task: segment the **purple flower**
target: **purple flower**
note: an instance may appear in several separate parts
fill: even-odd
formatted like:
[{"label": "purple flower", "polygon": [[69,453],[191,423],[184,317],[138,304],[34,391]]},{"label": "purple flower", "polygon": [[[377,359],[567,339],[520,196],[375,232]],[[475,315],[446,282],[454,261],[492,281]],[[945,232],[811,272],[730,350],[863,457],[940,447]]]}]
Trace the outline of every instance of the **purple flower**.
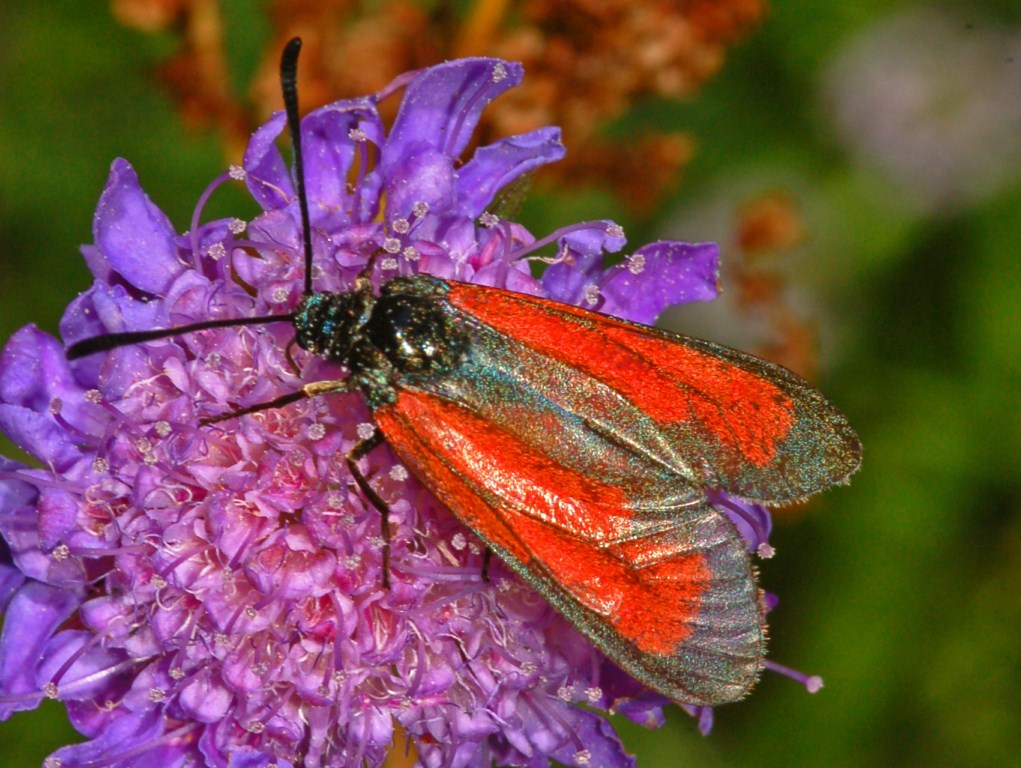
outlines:
[{"label": "purple flower", "polygon": [[[335,394],[203,428],[199,419],[269,400],[340,372],[321,359],[288,351],[292,328],[278,323],[212,330],[123,348],[68,364],[62,343],[29,325],[8,341],[0,361],[0,428],[43,468],[0,461],[0,605],[7,613],[0,645],[0,717],[37,706],[43,697],[62,700],[86,743],[59,749],[48,761],[52,766],[343,766],[381,763],[399,725],[414,742],[422,766],[591,764],[633,766],[607,721],[594,710],[615,707],[639,723],[658,725],[664,698],[649,693],[606,661],[577,631],[499,562],[482,578],[483,547],[383,448],[372,452],[361,465],[375,490],[391,505],[392,551],[400,576],[383,588],[379,515],[354,486],[343,457],[371,428],[369,411],[356,394]],[[383,94],[324,106],[303,119],[317,290],[345,291],[375,252],[378,278],[421,272],[551,297],[648,323],[668,304],[715,296],[716,247],[660,241],[606,268],[603,255],[625,245],[620,227],[603,221],[575,225],[537,241],[521,226],[486,212],[501,189],[520,175],[564,155],[557,129],[548,128],[481,147],[461,161],[483,107],[521,79],[520,66],[486,58],[455,61],[400,78],[388,91],[407,86],[399,113],[388,132],[376,109]],[[96,210],[93,244],[82,249],[96,282],[69,307],[60,326],[65,343],[100,334],[293,311],[303,292],[300,219],[289,170],[276,145],[285,120],[279,114],[254,134],[243,163],[213,183],[242,179],[264,211],[253,220],[200,222],[203,195],[188,233],[181,236],[143,192],[129,163],[117,160]],[[770,525],[767,512],[720,497],[718,501],[760,552]],[[530,258],[552,261],[541,280],[532,277]]]}]

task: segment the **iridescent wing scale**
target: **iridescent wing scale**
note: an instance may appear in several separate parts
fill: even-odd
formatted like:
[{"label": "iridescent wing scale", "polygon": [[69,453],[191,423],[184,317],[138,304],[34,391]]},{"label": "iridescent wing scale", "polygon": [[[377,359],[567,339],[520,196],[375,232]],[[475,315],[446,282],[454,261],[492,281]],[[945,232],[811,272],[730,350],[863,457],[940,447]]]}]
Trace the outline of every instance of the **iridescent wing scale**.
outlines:
[{"label": "iridescent wing scale", "polygon": [[[480,286],[451,283],[446,308],[471,335],[470,351],[461,366],[440,376],[405,377],[397,383],[395,402],[375,409],[376,421],[391,447],[432,492],[504,560],[621,667],[656,690],[686,703],[713,705],[740,698],[756,680],[764,650],[764,619],[749,555],[733,524],[707,502],[706,489],[718,487],[765,502],[795,499],[838,481],[853,469],[833,441],[844,440],[843,451],[852,451],[842,417],[805,383],[785,370],[739,353],[544,300]],[[800,470],[796,463],[806,459],[826,466]]]}]

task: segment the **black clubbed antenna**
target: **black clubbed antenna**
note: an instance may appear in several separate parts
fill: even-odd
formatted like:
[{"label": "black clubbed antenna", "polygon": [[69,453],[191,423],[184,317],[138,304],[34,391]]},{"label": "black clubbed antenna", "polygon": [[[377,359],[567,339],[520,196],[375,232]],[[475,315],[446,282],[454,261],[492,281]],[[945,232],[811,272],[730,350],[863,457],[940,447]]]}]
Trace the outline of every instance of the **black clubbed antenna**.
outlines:
[{"label": "black clubbed antenna", "polygon": [[304,296],[312,295],[312,266],[313,260],[310,218],[305,183],[298,105],[297,82],[297,62],[302,43],[301,38],[295,37],[288,42],[283,51],[280,68],[281,83],[292,147],[296,188],[300,209],[305,262]]}]

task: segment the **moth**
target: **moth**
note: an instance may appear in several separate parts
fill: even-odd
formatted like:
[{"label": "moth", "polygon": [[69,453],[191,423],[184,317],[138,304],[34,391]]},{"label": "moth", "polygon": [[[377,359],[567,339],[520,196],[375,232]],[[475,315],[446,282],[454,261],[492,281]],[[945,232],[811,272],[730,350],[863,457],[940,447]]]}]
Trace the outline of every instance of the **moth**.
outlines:
[{"label": "moth", "polygon": [[716,491],[766,505],[791,503],[844,481],[860,464],[860,443],[844,416],[810,385],[786,369],[738,351],[541,298],[420,274],[373,284],[373,257],[347,293],[314,291],[312,241],[299,128],[296,71],[300,40],[294,39],[284,49],[281,72],[302,221],[305,268],[304,298],[293,313],[203,322],[174,328],[106,334],[73,343],[66,352],[71,360],[121,346],[213,328],[280,322],[292,323],[297,346],[345,367],[345,378],[313,382],[275,400],[204,419],[209,424],[331,393],[357,391],[365,398],[378,429],[344,457],[358,488],[381,515],[385,581],[390,571],[388,507],[359,469],[359,460],[385,441],[417,478],[497,555],[619,666],[652,689],[689,705],[715,705],[741,698],[756,681],[765,652],[765,614],[747,546],[732,521],[709,501]]}]

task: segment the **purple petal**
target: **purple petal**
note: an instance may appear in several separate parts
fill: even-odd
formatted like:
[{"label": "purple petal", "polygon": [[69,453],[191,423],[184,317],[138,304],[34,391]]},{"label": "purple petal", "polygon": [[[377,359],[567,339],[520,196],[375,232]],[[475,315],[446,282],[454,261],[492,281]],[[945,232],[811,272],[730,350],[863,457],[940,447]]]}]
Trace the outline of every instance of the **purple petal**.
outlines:
[{"label": "purple petal", "polygon": [[93,244],[87,244],[81,246],[80,250],[87,266],[97,280],[109,283],[115,280],[115,273],[106,259],[101,248]]},{"label": "purple petal", "polygon": [[509,137],[478,149],[471,160],[460,169],[458,175],[459,212],[470,218],[477,218],[492,201],[496,194],[520,176],[542,165],[562,159],[566,151],[561,141],[560,128],[546,127],[521,135]]},{"label": "purple petal", "polygon": [[[98,280],[93,288],[73,299],[66,309],[59,326],[61,336],[67,344],[107,332],[95,311],[93,295],[96,291],[109,291],[112,287]],[[73,364],[77,379],[85,388],[95,388],[104,359],[102,355],[93,355],[74,362]],[[148,305],[151,311],[155,306],[155,302]],[[123,291],[123,286],[116,286],[117,290]]]},{"label": "purple petal", "polygon": [[39,546],[48,551],[65,542],[70,534],[74,532],[78,516],[78,503],[75,496],[59,488],[47,487],[42,490],[37,503]]},{"label": "purple petal", "polygon": [[[586,306],[585,290],[588,285],[598,284],[603,273],[604,253],[618,251],[626,241],[619,233],[619,229],[607,221],[596,221],[588,224],[571,227],[569,232],[559,239],[557,253],[560,260],[546,268],[541,281],[548,297],[565,303]],[[588,308],[597,308],[589,304]]]},{"label": "purple petal", "polygon": [[696,707],[697,712],[698,724],[699,730],[703,736],[708,736],[712,730],[714,723],[714,711],[713,707],[703,706],[705,707]]},{"label": "purple petal", "polygon": [[649,729],[661,727],[665,721],[663,708],[671,704],[672,700],[660,694],[652,692],[609,660],[605,660],[601,666],[599,678],[600,687],[603,693],[602,706],[626,717],[637,724]]},{"label": "purple petal", "polygon": [[61,345],[51,336],[30,325],[16,332],[6,344],[0,357],[0,401],[40,411],[48,411],[53,398],[65,398],[80,393],[80,389],[75,382],[69,368]]},{"label": "purple petal", "polygon": [[[415,228],[414,232],[421,257],[419,267],[421,271],[443,278],[465,279],[471,277],[471,271],[468,267],[471,261],[477,254],[476,226],[472,220],[458,216],[428,216]],[[416,239],[422,236],[422,241]]]},{"label": "purple petal", "polygon": [[468,143],[484,108],[497,96],[520,82],[523,72],[520,64],[482,58],[471,58],[452,61],[427,69],[409,84],[383,152],[382,165],[387,169],[427,146],[454,158],[458,157]]},{"label": "purple petal", "polygon": [[62,748],[51,755],[48,760],[66,768],[83,768],[98,764],[106,768],[139,768],[143,766],[159,766],[163,768],[176,768],[188,764],[194,764],[194,756],[189,747],[190,739],[162,739],[165,721],[163,713],[159,710],[136,713],[122,709],[113,711],[106,729],[91,741]]},{"label": "purple petal", "polygon": [[257,129],[249,141],[243,160],[243,167],[246,172],[245,182],[251,194],[265,211],[286,207],[294,197],[294,190],[289,170],[275,141],[286,125],[286,116],[284,112],[275,112],[267,122]]},{"label": "purple petal", "polygon": [[716,297],[718,290],[718,246],[713,243],[691,244],[672,241],[659,241],[640,248],[623,263],[614,268],[601,287],[601,292],[606,301],[603,311],[640,323],[652,324],[666,307],[693,301],[709,301]]},{"label": "purple petal", "polygon": [[106,649],[94,641],[96,637],[92,632],[81,630],[67,630],[56,634],[46,645],[37,671],[36,685],[39,690],[48,682],[60,675],[56,682],[62,701],[94,701],[106,699],[111,682],[110,675],[105,672],[116,667],[122,656]]},{"label": "purple petal", "polygon": [[279,768],[289,768],[293,765],[290,761],[272,756],[247,747],[233,749],[230,753],[230,768],[270,768],[275,765]]},{"label": "purple petal", "polygon": [[[159,295],[172,278],[181,272],[183,267],[178,258],[174,242],[175,232],[169,220],[142,191],[135,171],[127,161],[119,159],[113,163],[107,184],[102,195],[95,214],[93,228],[95,242],[110,267],[134,286],[145,292]],[[101,270],[96,277],[104,277]]]},{"label": "purple petal", "polygon": [[[115,719],[110,711],[97,707],[93,701],[77,701],[73,700],[66,702],[67,714],[71,725],[84,737],[91,738],[103,732],[111,720]],[[123,701],[123,692],[118,693],[106,700]]]},{"label": "purple petal", "polygon": [[[365,141],[382,147],[384,141],[384,128],[372,98],[339,101],[309,113],[301,122],[302,130],[306,184],[313,222],[317,222],[323,213],[346,212],[341,221],[349,221],[359,217],[355,205],[360,206],[361,201],[349,191],[350,176],[360,142],[351,136],[353,131],[359,132]],[[359,189],[360,196],[364,196],[368,190]]]},{"label": "purple petal", "polygon": [[[195,271],[186,271],[168,287],[165,296],[164,306],[171,325],[186,324],[198,318],[205,319],[235,317],[230,301],[222,290],[221,284],[212,282]],[[246,300],[244,309],[248,309]]]},{"label": "purple petal", "polygon": [[82,456],[81,452],[70,435],[54,421],[50,414],[41,414],[27,408],[0,403],[0,430],[8,436],[19,448],[42,461],[50,464],[58,471],[64,471]]},{"label": "purple petal", "polygon": [[[623,746],[611,723],[606,719],[594,713],[578,709],[570,709],[569,716],[572,721],[572,732],[583,747],[588,759],[588,765],[610,768],[636,768],[636,760],[624,750]],[[552,757],[564,765],[578,765],[577,747],[572,743],[550,753]]]},{"label": "purple petal", "polygon": [[[99,291],[111,291],[111,286],[98,280],[92,288],[76,297],[66,308],[60,323],[60,334],[67,344],[107,332],[108,328],[102,323],[95,310],[93,294]],[[147,304],[151,309],[154,303]]]},{"label": "purple petal", "polygon": [[[25,582],[26,578],[14,564],[12,554],[6,540],[0,535],[0,613],[6,611],[8,604],[18,590]],[[7,510],[4,504],[3,499],[5,482],[0,482],[0,514],[6,514]],[[0,466],[5,461],[0,456]]]},{"label": "purple petal", "polygon": [[[60,326],[62,336],[69,345],[79,340],[111,331],[138,330],[166,327],[169,323],[163,303],[139,301],[130,297],[124,287],[97,282],[89,291],[72,301],[65,313]],[[105,370],[102,388],[116,391],[117,381],[127,381],[129,385],[139,369],[134,367],[118,368],[107,365],[108,356],[98,354],[72,362],[76,379],[85,388],[99,388],[100,374]],[[137,345],[115,350],[121,361],[132,357],[141,361],[147,358]]]},{"label": "purple petal", "polygon": [[[257,217],[247,226],[250,239],[275,244],[275,248],[255,256],[239,249],[233,257],[233,265],[237,275],[248,284],[261,286],[273,280],[287,279],[288,275],[288,266],[298,261],[301,249],[300,240],[300,225],[293,209],[269,210]],[[326,243],[318,229],[313,229],[313,252],[318,255],[327,252]]]},{"label": "purple petal", "polygon": [[427,203],[431,212],[440,213],[450,211],[454,206],[456,195],[455,181],[456,177],[453,161],[449,156],[429,147],[422,147],[421,151],[408,155],[391,167],[387,179],[386,193],[387,197],[387,220],[392,221],[396,218],[410,218],[413,204],[421,202]]},{"label": "purple petal", "polygon": [[178,702],[187,716],[200,722],[213,723],[223,719],[233,701],[233,694],[218,680],[214,680],[211,674],[207,672],[198,675],[181,690]]},{"label": "purple petal", "polygon": [[62,345],[56,339],[32,326],[26,326],[11,337],[0,358],[0,402],[21,406],[43,414],[57,408],[62,419],[84,433],[94,433],[102,424],[95,419],[94,409],[84,401],[84,391],[73,374]]},{"label": "purple petal", "polygon": [[[38,493],[35,487],[29,483],[11,479],[0,479],[0,519],[33,502]],[[14,472],[25,467],[21,464],[0,455],[0,472]],[[0,560],[0,562],[11,562],[9,561]]]},{"label": "purple petal", "polygon": [[73,614],[80,601],[77,596],[65,590],[31,581],[20,588],[11,600],[5,615],[3,630],[0,636],[0,719],[6,719],[15,711],[35,709],[42,697],[37,680],[37,670],[44,661],[44,649],[59,626]]},{"label": "purple petal", "polygon": [[472,275],[471,282],[477,284],[504,288],[511,291],[528,295],[541,296],[542,290],[539,281],[535,279],[527,269],[527,262],[520,262],[509,264],[505,261],[491,263],[480,268]]},{"label": "purple petal", "polygon": [[722,510],[736,527],[747,543],[749,551],[756,552],[765,557],[769,557],[772,551],[768,541],[772,528],[772,516],[766,507],[739,499],[722,491],[709,491],[709,498],[713,505]]},{"label": "purple petal", "polygon": [[73,436],[55,420],[50,408],[56,407],[83,427],[89,420],[82,410],[84,394],[72,376],[61,346],[55,339],[30,325],[19,331],[11,338],[0,356],[0,428],[24,450],[62,470],[66,469],[82,455]]},{"label": "purple petal", "polygon": [[633,700],[625,700],[614,706],[613,713],[621,715],[641,726],[650,729],[661,728],[665,722],[664,707],[671,704],[671,700],[656,694],[646,693],[645,695]]},{"label": "purple petal", "polygon": [[[24,577],[65,589],[76,589],[84,577],[80,564],[71,558],[63,559],[54,558],[50,550],[43,550],[40,544],[39,533],[37,523],[37,510],[29,506],[23,506],[0,515],[0,532],[8,546],[9,558]],[[41,474],[40,470],[23,470],[22,475]],[[78,471],[75,467],[67,473],[69,477],[77,476]],[[73,540],[81,539],[81,532]]]}]

